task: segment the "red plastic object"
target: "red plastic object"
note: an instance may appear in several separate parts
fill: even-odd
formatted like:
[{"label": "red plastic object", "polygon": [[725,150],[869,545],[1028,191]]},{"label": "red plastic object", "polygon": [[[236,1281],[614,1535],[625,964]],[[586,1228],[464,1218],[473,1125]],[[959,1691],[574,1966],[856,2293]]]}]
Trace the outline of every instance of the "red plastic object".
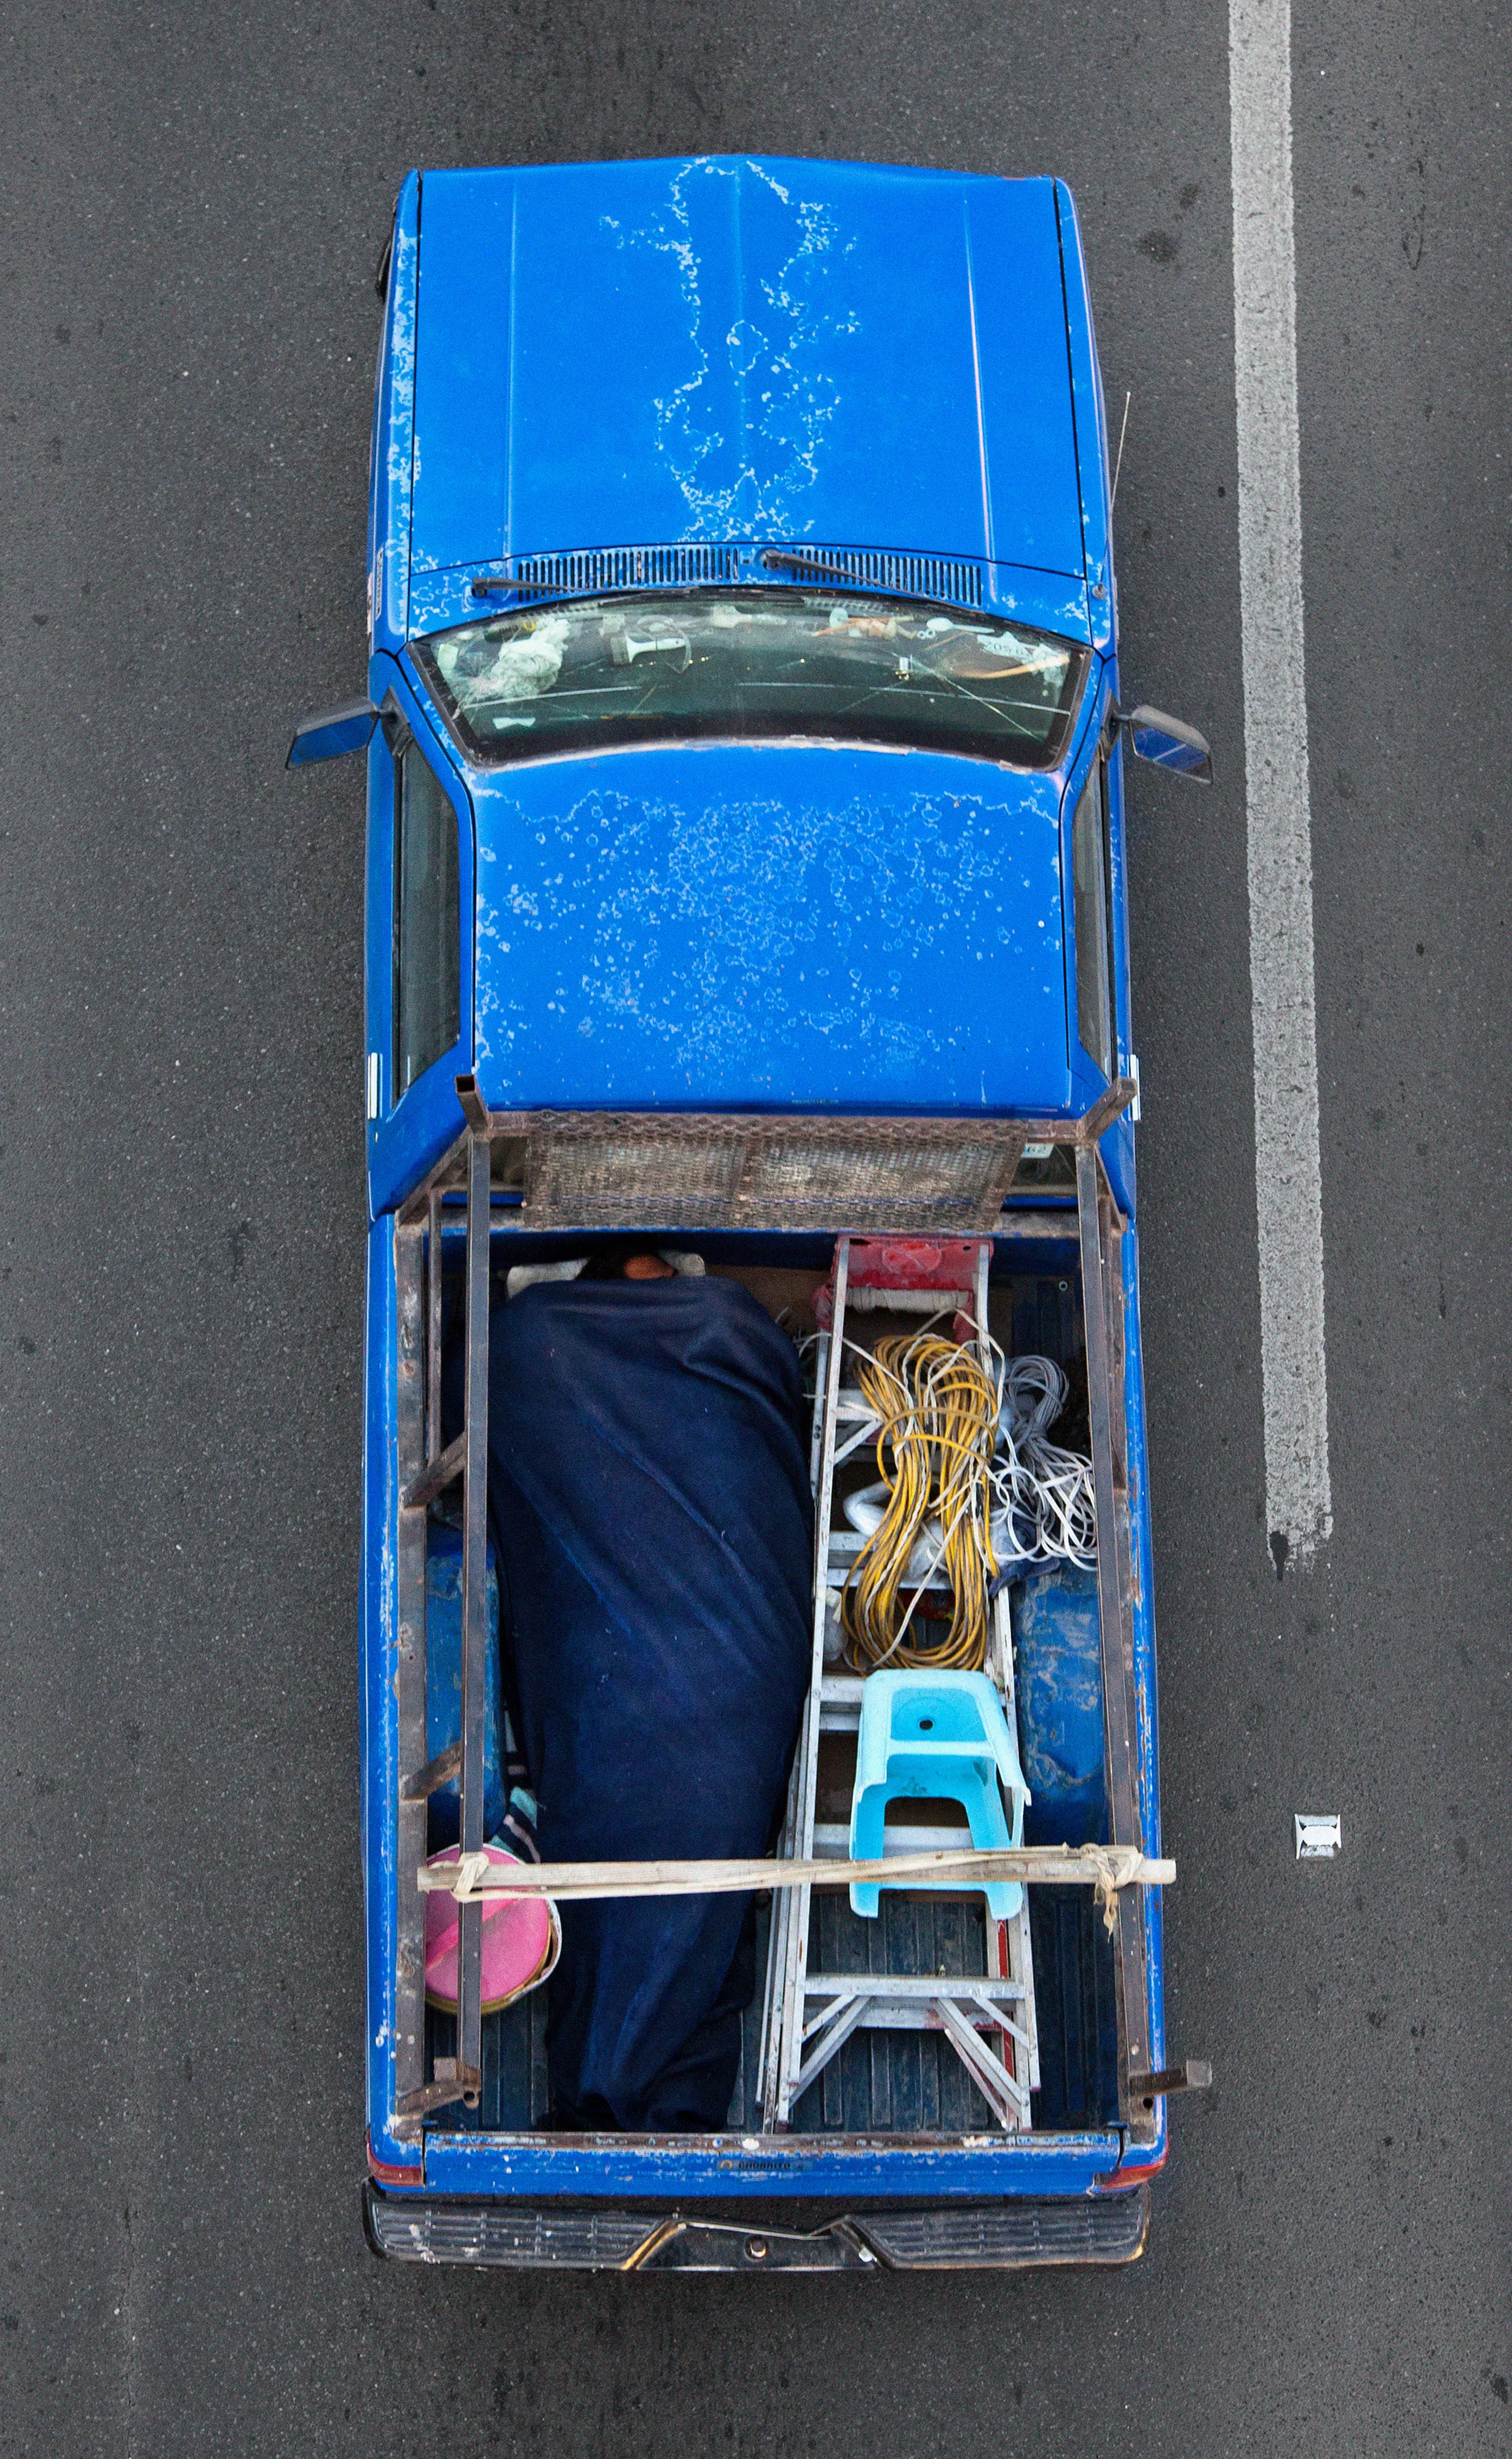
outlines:
[{"label": "red plastic object", "polygon": [[[849,1286],[900,1290],[973,1290],[979,1257],[982,1247],[992,1242],[975,1239],[933,1240],[915,1235],[878,1239],[851,1240],[848,1274]],[[832,1327],[834,1265],[814,1299],[816,1320],[822,1330]],[[965,1337],[974,1336],[975,1326],[968,1325]]]}]

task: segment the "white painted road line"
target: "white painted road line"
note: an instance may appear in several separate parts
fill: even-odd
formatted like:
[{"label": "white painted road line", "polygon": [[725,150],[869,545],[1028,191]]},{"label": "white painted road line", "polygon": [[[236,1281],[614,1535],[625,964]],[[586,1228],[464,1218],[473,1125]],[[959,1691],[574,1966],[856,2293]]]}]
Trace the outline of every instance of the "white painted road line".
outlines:
[{"label": "white painted road line", "polygon": [[1305,1564],[1331,1532],[1308,745],[1305,691],[1292,152],[1291,0],[1229,0],[1229,44],[1239,525],[1258,1232],[1268,1535],[1278,1574],[1288,1562]]}]

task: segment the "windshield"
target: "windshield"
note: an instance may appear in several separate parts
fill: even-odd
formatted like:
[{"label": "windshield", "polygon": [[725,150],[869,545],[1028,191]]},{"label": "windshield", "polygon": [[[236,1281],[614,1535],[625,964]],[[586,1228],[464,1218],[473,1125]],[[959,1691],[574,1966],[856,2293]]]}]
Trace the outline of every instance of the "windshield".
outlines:
[{"label": "windshield", "polygon": [[701,590],[636,599],[609,598],[499,615],[411,643],[413,653],[467,754],[485,765],[666,738],[796,736],[932,748],[1041,769],[1054,765],[1065,741],[1088,656],[1074,642],[998,620],[953,613],[916,602],[813,591]]}]

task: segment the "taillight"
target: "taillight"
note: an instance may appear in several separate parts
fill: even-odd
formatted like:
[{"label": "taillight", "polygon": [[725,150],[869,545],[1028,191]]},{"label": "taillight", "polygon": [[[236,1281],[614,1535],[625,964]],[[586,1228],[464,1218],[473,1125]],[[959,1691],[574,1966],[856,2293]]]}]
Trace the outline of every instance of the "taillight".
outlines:
[{"label": "taillight", "polygon": [[374,2154],[369,2129],[367,2138],[367,2155],[369,2172],[374,2181],[381,2186],[402,2188],[421,2188],[424,2183],[423,2159],[402,2164],[382,2161]]}]

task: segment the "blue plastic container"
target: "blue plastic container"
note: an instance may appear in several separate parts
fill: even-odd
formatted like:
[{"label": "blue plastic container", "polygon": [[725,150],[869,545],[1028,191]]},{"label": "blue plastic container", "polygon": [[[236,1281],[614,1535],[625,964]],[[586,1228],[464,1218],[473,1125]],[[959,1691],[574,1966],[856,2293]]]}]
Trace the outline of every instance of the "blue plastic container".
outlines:
[{"label": "blue plastic container", "polygon": [[[995,1687],[985,1674],[917,1670],[876,1672],[868,1678],[863,1692],[850,1834],[851,1859],[878,1859],[884,1852],[887,1804],[893,1799],[940,1797],[959,1801],[966,1811],[975,1847],[999,1849],[1021,1844],[1027,1792],[1016,1743]],[[992,1918],[1009,1920],[1019,1910],[1024,1891],[1018,1882],[992,1883],[984,1890]],[[864,1917],[877,1916],[881,1883],[850,1885],[851,1910]],[[959,1881],[937,1882],[952,1892],[959,1892]],[[999,1781],[1013,1808],[1010,1825]]]}]

